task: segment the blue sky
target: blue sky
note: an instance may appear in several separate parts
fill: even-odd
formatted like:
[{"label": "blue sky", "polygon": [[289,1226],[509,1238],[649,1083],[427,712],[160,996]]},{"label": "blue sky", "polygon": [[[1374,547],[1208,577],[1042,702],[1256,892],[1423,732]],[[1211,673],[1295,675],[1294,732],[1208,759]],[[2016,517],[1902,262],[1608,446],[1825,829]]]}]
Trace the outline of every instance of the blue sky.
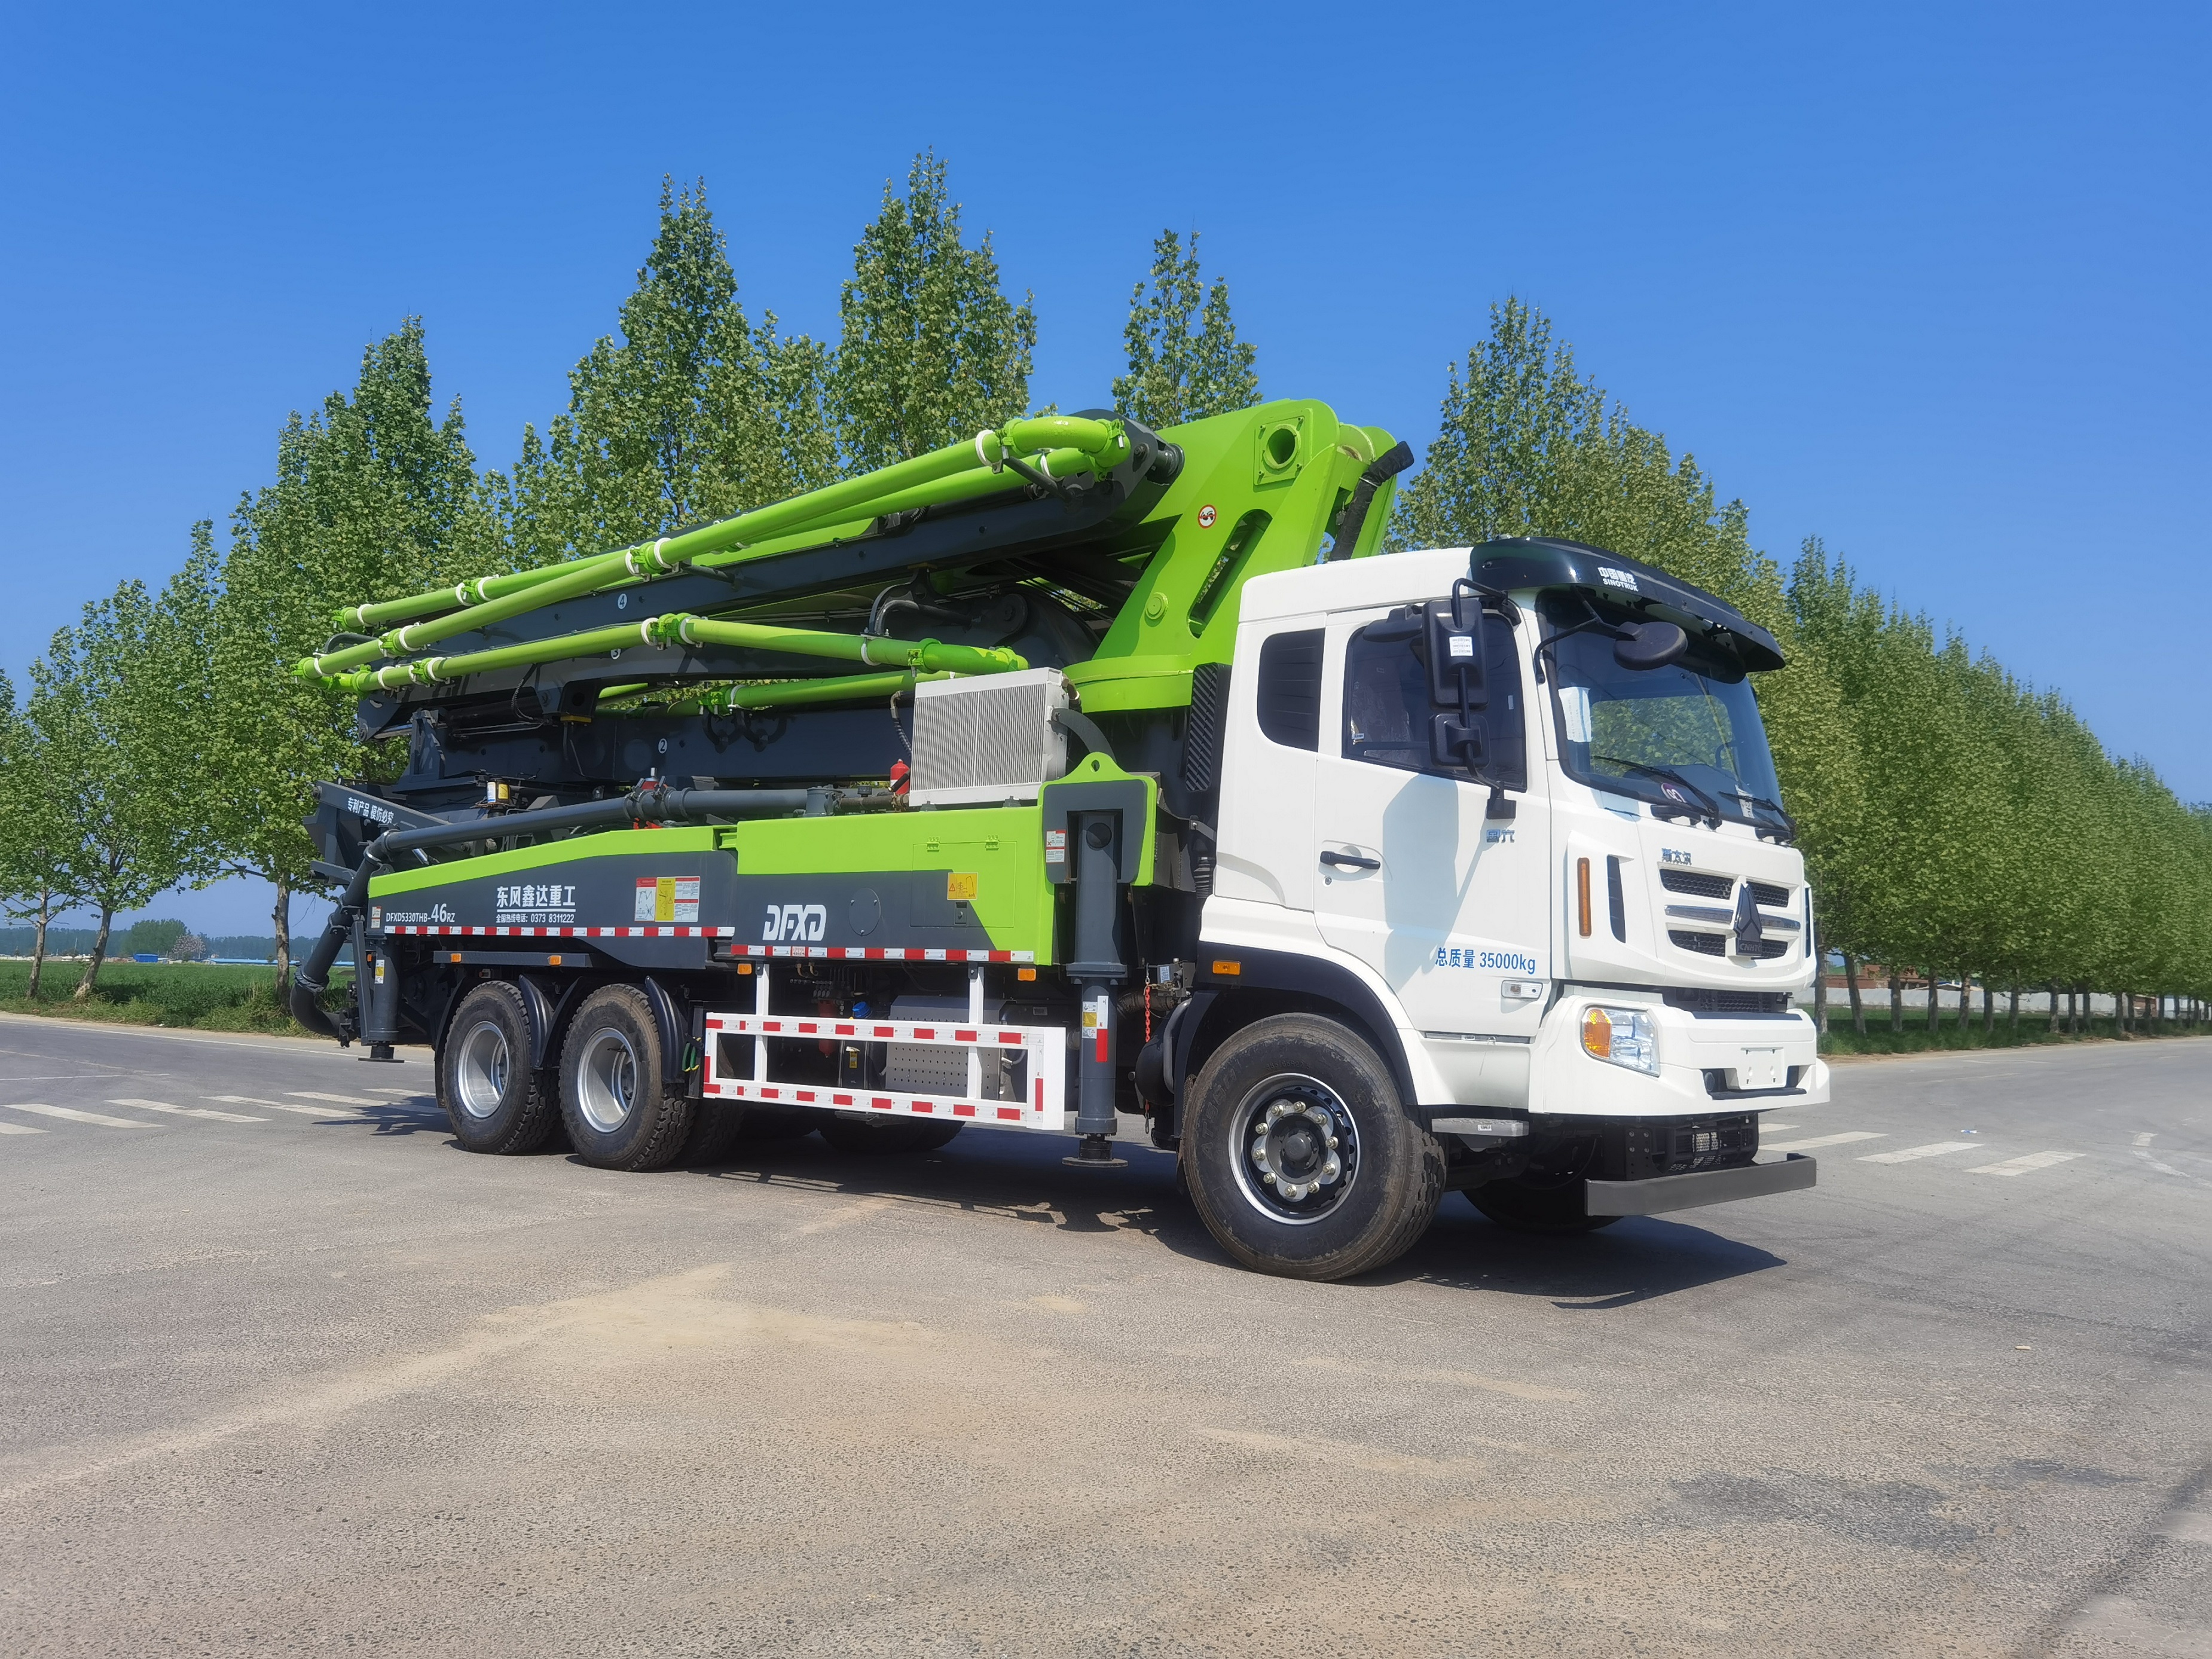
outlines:
[{"label": "blue sky", "polygon": [[[1755,541],[1780,557],[1817,533],[1873,581],[2074,701],[2112,750],[2148,757],[2186,799],[2212,798],[2212,759],[2201,738],[2206,653],[2147,617],[2193,591],[2206,548],[2208,145],[2212,9],[2195,7],[1306,7],[1228,8],[469,7],[17,9],[0,39],[0,665],[16,675],[79,605],[128,574],[159,579],[183,556],[188,528],[267,477],[284,415],[351,382],[362,344],[420,313],[441,397],[460,396],[480,465],[511,461],[522,425],[562,408],[567,369],[612,322],[650,238],[661,176],[705,177],[750,309],[834,337],[836,292],[860,227],[921,147],[945,156],[970,231],[992,230],[1009,287],[1034,291],[1041,320],[1035,393],[1067,407],[1106,402],[1128,294],[1162,226],[1200,229],[1271,394],[1311,395],[1425,443],[1444,378],[1508,293],[1541,305],[1595,378],[1749,505]],[[236,885],[155,908],[226,932],[263,926],[261,896]]]}]

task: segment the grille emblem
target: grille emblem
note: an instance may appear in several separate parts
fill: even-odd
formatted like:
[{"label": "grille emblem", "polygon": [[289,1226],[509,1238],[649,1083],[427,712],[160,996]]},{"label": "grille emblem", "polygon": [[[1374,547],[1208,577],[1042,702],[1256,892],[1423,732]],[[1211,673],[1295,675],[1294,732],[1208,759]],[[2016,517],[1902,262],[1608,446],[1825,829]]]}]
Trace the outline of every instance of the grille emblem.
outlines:
[{"label": "grille emblem", "polygon": [[1739,884],[1733,930],[1738,955],[1756,954],[1756,947],[1765,940],[1761,916],[1749,881]]}]

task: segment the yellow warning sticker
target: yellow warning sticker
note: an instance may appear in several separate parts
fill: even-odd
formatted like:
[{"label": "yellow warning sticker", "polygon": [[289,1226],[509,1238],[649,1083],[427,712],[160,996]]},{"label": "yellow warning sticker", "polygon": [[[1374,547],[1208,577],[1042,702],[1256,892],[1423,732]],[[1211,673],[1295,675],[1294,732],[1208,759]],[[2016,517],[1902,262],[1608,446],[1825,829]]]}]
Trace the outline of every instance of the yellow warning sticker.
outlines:
[{"label": "yellow warning sticker", "polygon": [[975,872],[948,873],[946,896],[950,901],[971,901],[977,896],[979,878]]}]

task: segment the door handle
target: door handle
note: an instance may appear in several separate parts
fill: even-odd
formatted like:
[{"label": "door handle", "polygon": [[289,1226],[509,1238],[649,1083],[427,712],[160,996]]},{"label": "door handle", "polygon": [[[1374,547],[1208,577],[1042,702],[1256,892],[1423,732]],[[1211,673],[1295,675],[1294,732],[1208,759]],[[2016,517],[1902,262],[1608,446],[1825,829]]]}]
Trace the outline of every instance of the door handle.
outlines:
[{"label": "door handle", "polygon": [[1321,861],[1340,867],[1374,871],[1382,869],[1381,860],[1354,854],[1326,850],[1320,854]]}]

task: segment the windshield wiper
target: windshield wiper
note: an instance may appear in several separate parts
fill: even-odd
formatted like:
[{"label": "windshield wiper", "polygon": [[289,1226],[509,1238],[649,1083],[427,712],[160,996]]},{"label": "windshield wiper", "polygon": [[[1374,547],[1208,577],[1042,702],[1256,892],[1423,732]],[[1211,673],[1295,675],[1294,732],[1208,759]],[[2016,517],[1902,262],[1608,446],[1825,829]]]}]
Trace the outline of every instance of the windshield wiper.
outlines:
[{"label": "windshield wiper", "polygon": [[[1593,760],[1617,765],[1678,785],[1695,797],[1704,808],[1704,816],[1711,827],[1718,829],[1722,815],[1717,802],[1708,794],[1677,771],[1671,769],[1609,756],[1593,755]],[[1686,805],[1677,803],[1686,812]]]},{"label": "windshield wiper", "polygon": [[1795,817],[1776,801],[1765,797],[1738,790],[1722,791],[1726,796],[1770,810],[1780,818],[1782,833],[1790,841],[1794,842],[1800,835]]}]

